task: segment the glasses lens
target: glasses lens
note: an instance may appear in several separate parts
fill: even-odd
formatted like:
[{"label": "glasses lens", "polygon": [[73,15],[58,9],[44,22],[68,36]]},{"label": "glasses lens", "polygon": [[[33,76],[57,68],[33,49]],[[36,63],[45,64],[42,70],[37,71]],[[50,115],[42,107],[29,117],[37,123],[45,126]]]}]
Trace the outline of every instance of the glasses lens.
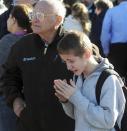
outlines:
[{"label": "glasses lens", "polygon": [[44,18],[44,14],[39,12],[30,12],[29,14],[29,18],[30,20],[34,19],[43,20]]},{"label": "glasses lens", "polygon": [[44,14],[39,12],[36,13],[36,18],[39,20],[43,20],[44,18]]}]

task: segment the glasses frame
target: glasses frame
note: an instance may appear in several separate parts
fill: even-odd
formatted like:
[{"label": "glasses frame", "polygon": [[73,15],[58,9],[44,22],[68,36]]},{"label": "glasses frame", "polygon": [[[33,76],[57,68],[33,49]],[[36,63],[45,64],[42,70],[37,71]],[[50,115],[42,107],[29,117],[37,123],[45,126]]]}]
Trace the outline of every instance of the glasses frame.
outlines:
[{"label": "glasses frame", "polygon": [[54,16],[52,15],[56,16],[56,14],[52,13],[51,14],[47,14],[40,12],[30,12],[29,15],[30,20],[37,19],[41,21],[44,20],[45,17],[50,16]]}]

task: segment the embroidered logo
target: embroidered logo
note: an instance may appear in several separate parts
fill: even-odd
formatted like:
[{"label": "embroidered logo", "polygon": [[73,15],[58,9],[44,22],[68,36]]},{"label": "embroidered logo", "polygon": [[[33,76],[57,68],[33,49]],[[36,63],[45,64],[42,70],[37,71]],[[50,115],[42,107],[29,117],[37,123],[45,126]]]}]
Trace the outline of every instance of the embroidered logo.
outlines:
[{"label": "embroidered logo", "polygon": [[32,61],[36,59],[36,57],[27,57],[23,58],[24,63],[26,61]]}]

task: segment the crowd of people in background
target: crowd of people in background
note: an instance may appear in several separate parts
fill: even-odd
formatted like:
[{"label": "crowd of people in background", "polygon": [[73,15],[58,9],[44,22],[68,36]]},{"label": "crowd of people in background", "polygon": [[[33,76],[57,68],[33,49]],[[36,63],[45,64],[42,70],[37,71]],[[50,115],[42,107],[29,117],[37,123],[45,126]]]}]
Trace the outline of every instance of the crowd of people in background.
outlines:
[{"label": "crowd of people in background", "polygon": [[[116,120],[120,129],[121,124],[121,120],[124,113],[125,105],[125,98],[122,89],[120,89],[124,84],[127,85],[127,57],[126,53],[127,45],[127,31],[126,27],[127,19],[127,0],[4,0],[0,2],[0,131],[85,131],[115,131]],[[112,76],[108,78],[103,86],[103,88],[100,105],[98,105],[95,96],[95,87],[98,79],[101,72],[108,68],[115,70],[122,79],[118,80],[116,76]],[[77,81],[75,81],[75,76],[78,76]]]}]

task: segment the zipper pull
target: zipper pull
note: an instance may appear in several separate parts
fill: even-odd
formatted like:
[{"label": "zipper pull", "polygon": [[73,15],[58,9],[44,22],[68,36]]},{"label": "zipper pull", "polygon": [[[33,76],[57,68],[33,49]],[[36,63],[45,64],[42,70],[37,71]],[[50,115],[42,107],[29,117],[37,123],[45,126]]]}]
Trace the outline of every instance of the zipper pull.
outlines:
[{"label": "zipper pull", "polygon": [[45,43],[44,52],[44,56],[46,54],[48,47],[47,43],[46,45]]}]

